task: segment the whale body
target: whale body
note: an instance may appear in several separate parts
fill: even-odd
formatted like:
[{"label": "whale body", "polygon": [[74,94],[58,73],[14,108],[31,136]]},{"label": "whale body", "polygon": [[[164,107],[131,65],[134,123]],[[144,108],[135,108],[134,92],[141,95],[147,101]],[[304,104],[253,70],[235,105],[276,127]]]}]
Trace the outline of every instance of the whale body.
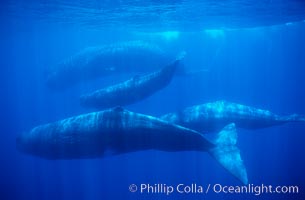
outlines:
[{"label": "whale body", "polygon": [[167,122],[154,117],[133,112],[117,107],[117,108],[86,114],[39,126],[34,128],[30,131],[19,135],[16,140],[17,149],[22,152],[48,159],[69,159],[92,158],[146,150],[158,150],[171,152],[182,151],[206,151],[213,157],[232,174],[245,184],[247,183],[247,173],[240,155],[239,149],[235,146],[237,139],[236,129],[234,124],[229,124],[217,135],[217,139],[213,143],[206,139],[201,133],[176,125]]},{"label": "whale body", "polygon": [[170,83],[177,68],[180,64],[180,60],[176,60],[176,61],[169,65],[155,72],[140,76],[136,76],[128,80],[118,84],[101,89],[85,95],[81,96],[80,101],[82,106],[87,107],[91,107],[101,109],[118,106],[123,106],[131,104],[139,101],[151,95],[165,87]]},{"label": "whale body", "polygon": [[50,70],[46,82],[48,87],[54,89],[64,89],[72,86],[78,83],[98,78],[109,75],[113,75],[119,73],[145,73],[154,71],[163,67],[173,59],[169,56],[157,45],[141,41],[129,41],[114,44],[87,48],[65,60]]},{"label": "whale body", "polygon": [[237,127],[248,129],[255,129],[264,128],[289,122],[305,122],[305,117],[295,114],[287,116],[281,116],[273,113],[269,111],[235,103],[224,101],[218,101],[189,107],[180,112],[165,114],[160,118],[169,122],[181,125],[200,132],[213,132],[218,131],[227,124],[231,123],[235,123]]}]

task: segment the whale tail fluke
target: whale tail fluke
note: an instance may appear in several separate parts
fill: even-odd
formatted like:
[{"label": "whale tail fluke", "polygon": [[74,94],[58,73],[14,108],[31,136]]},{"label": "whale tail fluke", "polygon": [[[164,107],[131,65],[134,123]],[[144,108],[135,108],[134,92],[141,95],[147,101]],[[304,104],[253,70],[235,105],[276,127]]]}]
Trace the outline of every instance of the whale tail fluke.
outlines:
[{"label": "whale tail fluke", "polygon": [[176,59],[175,60],[176,62],[180,62],[180,67],[178,69],[176,73],[177,75],[184,76],[188,76],[201,75],[206,73],[209,72],[209,69],[205,68],[201,68],[194,70],[190,71],[189,69],[186,69],[184,63],[181,62],[186,57],[187,53],[184,51],[182,51],[176,55]]},{"label": "whale tail fluke", "polygon": [[220,164],[232,174],[244,184],[248,184],[247,172],[242,159],[241,160],[240,151],[236,145],[237,139],[237,135],[236,128],[234,123],[231,123],[222,129],[218,134],[216,139],[214,143],[216,147],[210,148],[209,152]]},{"label": "whale tail fluke", "polygon": [[185,68],[184,61],[185,58],[187,54],[185,51],[182,51],[180,52],[176,55],[175,60],[174,62],[177,63],[179,63],[179,67],[177,67],[177,69],[175,73],[175,75],[184,75],[186,70]]}]

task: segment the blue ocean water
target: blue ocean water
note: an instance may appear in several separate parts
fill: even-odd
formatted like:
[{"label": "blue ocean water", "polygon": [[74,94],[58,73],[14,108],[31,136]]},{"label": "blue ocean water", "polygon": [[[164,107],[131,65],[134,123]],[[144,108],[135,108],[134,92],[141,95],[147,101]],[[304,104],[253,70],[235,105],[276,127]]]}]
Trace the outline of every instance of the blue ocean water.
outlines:
[{"label": "blue ocean water", "polygon": [[211,191],[207,193],[174,193],[167,195],[161,192],[150,193],[130,192],[128,186],[145,184],[167,186],[198,184],[206,189],[208,185],[241,186],[242,184],[218,164],[214,159],[204,152],[178,152],[144,151],[103,158],[75,160],[47,160],[24,154],[16,150],[16,136],[36,126],[95,110],[82,108],[79,103],[79,96],[90,89],[115,83],[130,77],[125,74],[119,74],[99,80],[74,86],[68,90],[54,91],[46,87],[46,74],[49,68],[61,61],[87,47],[124,41],[141,40],[157,44],[171,54],[177,54],[182,51],[187,52],[183,63],[189,71],[196,72],[186,76],[175,76],[169,86],[144,100],[124,108],[137,112],[158,116],[194,105],[219,100],[225,100],[269,110],[279,114],[305,114],[305,69],[305,7],[303,1],[208,1],[51,1],[15,1],[1,2],[0,23],[1,108],[0,173],[0,199],[175,199],[305,199],[305,170],[304,143],[305,123],[290,123],[263,129],[251,130],[238,129],[238,145],[248,173],[249,183],[254,185],[298,186],[300,192],[293,194],[234,194],[218,193]]}]

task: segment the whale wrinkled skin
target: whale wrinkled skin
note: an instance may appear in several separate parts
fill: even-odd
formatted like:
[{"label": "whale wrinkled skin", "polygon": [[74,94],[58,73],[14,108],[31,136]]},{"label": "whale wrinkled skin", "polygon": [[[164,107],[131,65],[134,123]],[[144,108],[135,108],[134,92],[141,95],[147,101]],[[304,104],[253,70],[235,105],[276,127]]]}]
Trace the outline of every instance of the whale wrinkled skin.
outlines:
[{"label": "whale wrinkled skin", "polygon": [[214,132],[218,131],[227,124],[231,123],[235,123],[237,127],[248,129],[255,129],[264,128],[272,126],[279,125],[290,122],[305,122],[305,117],[295,114],[290,115],[286,116],[281,116],[273,113],[267,110],[264,110],[244,105],[228,102],[223,100],[189,107],[181,111],[175,113],[171,113],[161,116],[161,119],[165,120],[169,122],[181,125],[200,132]]},{"label": "whale wrinkled skin", "polygon": [[201,133],[176,125],[167,122],[154,117],[133,112],[117,107],[117,108],[81,115],[36,127],[29,131],[18,136],[16,140],[17,149],[22,152],[48,159],[71,159],[94,158],[133,152],[147,150],[158,150],[171,152],[182,151],[202,151],[207,152],[221,164],[221,165],[242,182],[246,184],[248,180],[246,170],[240,155],[240,151],[235,145],[237,141],[236,129],[234,124],[229,124],[217,135],[217,139],[213,143],[206,139]]}]

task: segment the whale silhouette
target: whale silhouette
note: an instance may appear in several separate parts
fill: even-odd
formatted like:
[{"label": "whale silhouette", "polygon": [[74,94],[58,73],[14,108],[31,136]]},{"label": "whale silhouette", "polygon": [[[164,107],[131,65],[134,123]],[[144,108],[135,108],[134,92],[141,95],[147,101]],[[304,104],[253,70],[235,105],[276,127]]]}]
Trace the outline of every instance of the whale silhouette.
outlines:
[{"label": "whale silhouette", "polygon": [[175,113],[171,113],[161,116],[161,119],[173,123],[181,125],[200,132],[213,132],[218,131],[227,124],[231,123],[235,123],[237,127],[248,129],[255,129],[264,128],[272,126],[279,125],[290,122],[305,122],[305,117],[296,114],[285,116],[281,116],[273,113],[267,110],[258,109],[253,107],[248,106],[229,102],[222,100],[223,101],[218,101],[189,107],[181,111]]},{"label": "whale silhouette", "polygon": [[135,103],[151,95],[165,87],[170,83],[177,68],[180,64],[181,61],[180,58],[171,64],[155,72],[140,76],[136,76],[128,80],[118,84],[101,89],[85,95],[82,95],[80,99],[81,105],[85,107],[91,107],[101,109],[118,106],[123,106]]},{"label": "whale silhouette", "polygon": [[145,73],[154,71],[163,67],[173,59],[169,56],[159,47],[157,45],[141,41],[127,41],[129,42],[124,42],[101,46],[89,47],[74,55],[60,63],[57,66],[53,67],[47,75],[47,79],[46,83],[49,88],[60,90],[61,89],[65,89],[82,82],[119,73]]},{"label": "whale silhouette", "polygon": [[39,126],[34,128],[30,131],[19,135],[16,140],[17,149],[22,152],[48,159],[69,159],[92,158],[107,156],[152,149],[171,152],[182,151],[200,151],[207,152],[221,164],[227,170],[245,184],[248,182],[247,173],[240,155],[240,150],[236,147],[237,135],[234,124],[229,124],[218,134],[216,139],[213,143],[206,139],[204,135],[196,131],[172,124],[154,117],[133,112],[117,107],[117,108],[86,114]]}]

